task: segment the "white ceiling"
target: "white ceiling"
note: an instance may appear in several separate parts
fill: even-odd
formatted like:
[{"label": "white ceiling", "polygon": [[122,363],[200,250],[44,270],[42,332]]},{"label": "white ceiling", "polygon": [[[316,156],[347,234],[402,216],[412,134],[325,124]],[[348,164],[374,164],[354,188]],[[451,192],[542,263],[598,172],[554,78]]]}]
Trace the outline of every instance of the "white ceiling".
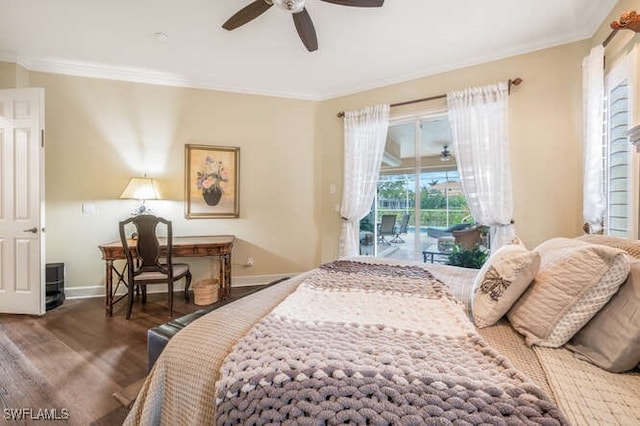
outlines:
[{"label": "white ceiling", "polygon": [[[306,6],[315,24],[319,45],[318,51],[309,54],[300,41],[289,13],[276,7],[244,26],[230,32],[220,28],[226,19],[253,0],[0,0],[0,60],[15,61],[32,70],[202,88],[320,100],[590,37],[618,0],[387,0],[382,8],[355,8],[336,5],[317,0],[306,0]],[[162,42],[154,35],[162,31],[170,37]]]},{"label": "white ceiling", "polygon": [[[448,118],[445,116],[440,118],[421,120],[420,141],[420,156],[439,156],[442,151],[444,146],[447,146],[449,151],[453,153],[452,136]],[[387,147],[389,151],[400,159],[415,158],[415,122],[409,122],[410,123],[393,124],[389,126],[387,138]],[[392,144],[398,147],[391,147]]]}]

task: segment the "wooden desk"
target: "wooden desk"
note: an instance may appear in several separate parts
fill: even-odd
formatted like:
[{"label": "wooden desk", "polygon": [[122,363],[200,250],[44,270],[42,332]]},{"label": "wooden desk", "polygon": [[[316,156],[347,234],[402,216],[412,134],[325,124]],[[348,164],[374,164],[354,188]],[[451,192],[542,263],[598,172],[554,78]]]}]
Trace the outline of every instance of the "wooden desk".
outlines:
[{"label": "wooden desk", "polygon": [[[231,286],[231,252],[235,236],[199,236],[173,237],[173,244],[172,257],[218,257],[220,261],[219,274],[220,280],[219,299],[223,299],[229,294]],[[112,316],[114,304],[121,300],[123,296],[114,301],[114,294],[120,283],[127,285],[125,278],[125,269],[118,271],[112,263],[116,260],[122,260],[126,259],[122,242],[118,240],[98,246],[106,263],[105,278],[105,303],[106,315]],[[129,240],[129,246],[134,256],[136,255],[136,240]],[[161,246],[161,255],[166,249],[166,239],[159,238]],[[113,287],[113,276],[114,272],[118,278],[115,291]]]}]

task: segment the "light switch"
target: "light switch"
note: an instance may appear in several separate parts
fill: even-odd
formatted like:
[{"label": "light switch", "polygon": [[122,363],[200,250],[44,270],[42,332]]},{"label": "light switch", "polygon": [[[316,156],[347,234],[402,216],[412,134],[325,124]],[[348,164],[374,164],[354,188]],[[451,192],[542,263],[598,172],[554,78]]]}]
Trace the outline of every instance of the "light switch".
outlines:
[{"label": "light switch", "polygon": [[82,210],[83,214],[92,215],[96,213],[96,205],[92,203],[83,203],[82,206]]}]

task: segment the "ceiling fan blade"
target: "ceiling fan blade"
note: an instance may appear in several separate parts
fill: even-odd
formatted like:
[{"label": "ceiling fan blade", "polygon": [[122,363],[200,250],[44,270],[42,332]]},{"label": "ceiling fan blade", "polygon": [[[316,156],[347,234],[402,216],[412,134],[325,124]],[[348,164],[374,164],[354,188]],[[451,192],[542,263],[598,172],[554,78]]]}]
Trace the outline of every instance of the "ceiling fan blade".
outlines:
[{"label": "ceiling fan blade", "polygon": [[268,3],[264,0],[256,0],[236,13],[223,24],[222,27],[227,30],[232,30],[241,26],[255,19],[268,10],[274,4]]},{"label": "ceiling fan blade", "polygon": [[345,6],[360,7],[382,7],[385,0],[321,0],[326,2]]},{"label": "ceiling fan blade", "polygon": [[305,8],[300,12],[292,14],[295,26],[298,33],[303,43],[308,51],[312,52],[318,49],[318,45],[316,32],[313,23],[309,14]]}]

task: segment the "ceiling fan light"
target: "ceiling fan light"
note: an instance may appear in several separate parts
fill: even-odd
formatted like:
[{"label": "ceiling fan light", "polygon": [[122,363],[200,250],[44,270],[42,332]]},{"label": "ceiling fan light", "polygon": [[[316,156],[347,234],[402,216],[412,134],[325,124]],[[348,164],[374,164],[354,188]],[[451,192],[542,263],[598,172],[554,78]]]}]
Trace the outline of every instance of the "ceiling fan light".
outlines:
[{"label": "ceiling fan light", "polygon": [[450,161],[452,157],[450,151],[448,150],[448,146],[444,146],[442,151],[440,155],[440,159],[442,162],[446,162]]},{"label": "ceiling fan light", "polygon": [[304,9],[305,5],[305,0],[272,0],[273,4],[274,4],[280,7],[293,13],[299,13]]}]

